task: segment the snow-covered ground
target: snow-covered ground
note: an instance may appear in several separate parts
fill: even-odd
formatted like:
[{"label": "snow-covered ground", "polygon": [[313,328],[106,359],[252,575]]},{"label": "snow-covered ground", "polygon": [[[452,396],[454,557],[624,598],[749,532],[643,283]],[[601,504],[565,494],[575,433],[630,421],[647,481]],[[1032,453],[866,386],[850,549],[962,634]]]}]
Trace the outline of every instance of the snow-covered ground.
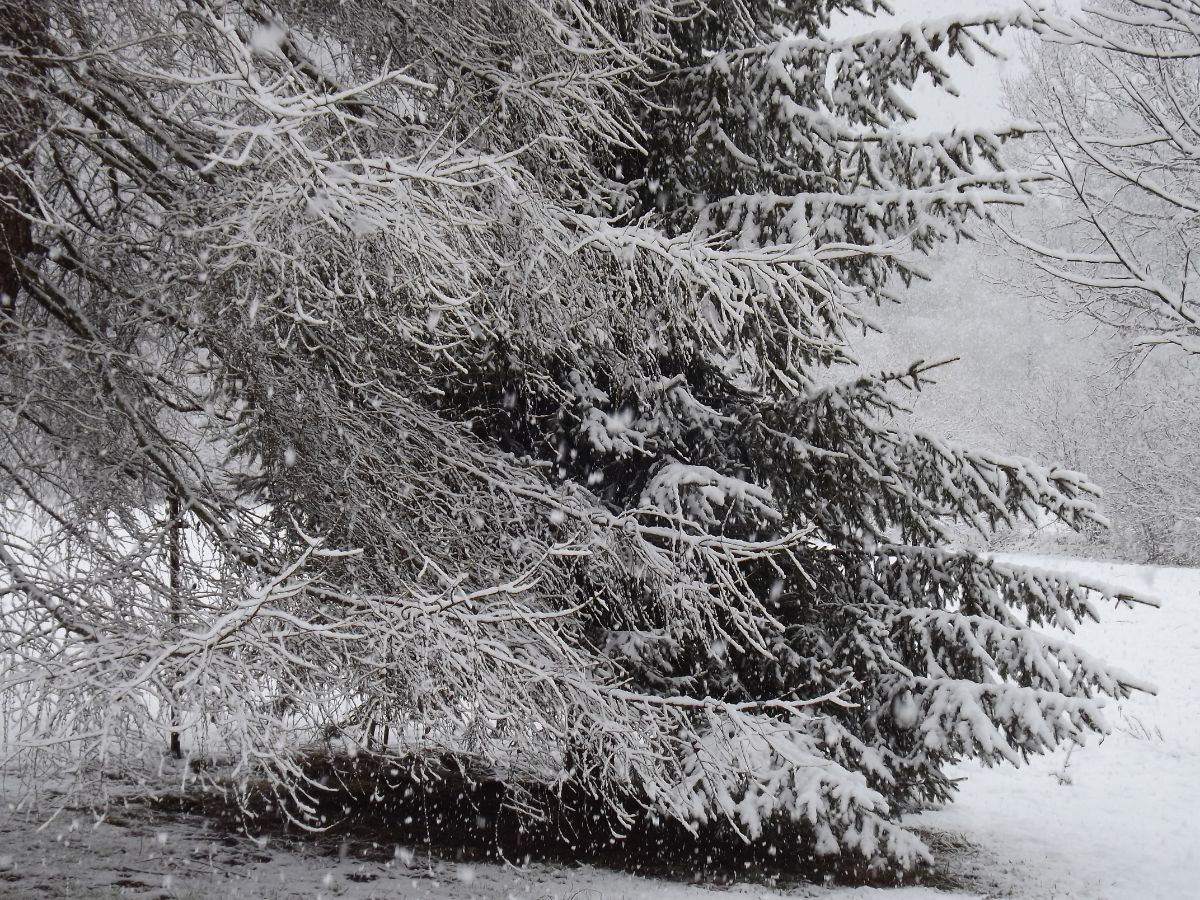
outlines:
[{"label": "snow-covered ground", "polygon": [[1109,610],[1102,624],[1084,626],[1077,638],[1084,647],[1159,685],[1157,697],[1140,696],[1110,711],[1116,731],[1104,741],[1036,762],[1021,770],[962,767],[968,778],[955,805],[915,818],[939,852],[939,886],[893,889],[742,885],[721,888],[665,882],[592,869],[535,865],[524,868],[428,861],[410,848],[313,843],[287,847],[211,831],[201,818],[153,821],[142,810],[120,810],[98,825],[87,817],[60,817],[39,831],[20,812],[0,812],[0,898],[270,898],[380,898],[578,900],[711,900],[725,892],[736,898],[795,896],[835,900],[955,900],[972,897],[1099,900],[1170,900],[1200,897],[1200,578],[1200,571],[1041,559],[1036,564],[1086,574],[1157,595],[1163,607]]},{"label": "snow-covered ground", "polygon": [[1023,770],[964,768],[968,777],[955,804],[922,817],[922,823],[963,836],[981,848],[978,858],[967,855],[956,860],[999,894],[1023,898],[1094,898],[1098,900],[1200,898],[1200,571],[1041,559],[1038,564],[1099,578],[1157,596],[1162,608],[1108,609],[1101,624],[1086,624],[1076,637],[1081,646],[1156,684],[1158,696],[1138,696],[1109,711],[1114,733],[1103,741],[1034,762]]}]

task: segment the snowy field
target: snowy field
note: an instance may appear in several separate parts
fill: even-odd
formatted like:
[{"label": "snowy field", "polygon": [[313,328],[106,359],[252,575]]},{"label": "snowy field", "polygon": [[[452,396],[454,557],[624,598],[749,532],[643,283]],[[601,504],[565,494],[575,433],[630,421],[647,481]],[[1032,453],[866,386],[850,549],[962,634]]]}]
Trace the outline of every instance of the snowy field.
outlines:
[{"label": "snowy field", "polygon": [[592,869],[533,866],[525,868],[433,862],[411,848],[323,843],[284,847],[211,831],[201,819],[152,820],[141,810],[120,810],[101,823],[63,816],[37,831],[37,821],[9,809],[0,818],[0,898],[320,898],[529,898],[533,900],[669,900],[793,896],[838,900],[996,897],[1095,900],[1174,900],[1200,896],[1200,585],[1200,571],[1039,559],[1036,564],[1086,574],[1159,596],[1162,609],[1107,610],[1104,623],[1084,627],[1078,639],[1088,649],[1157,684],[1157,697],[1140,696],[1109,711],[1115,732],[1104,741],[1038,761],[1022,770],[962,768],[968,778],[955,805],[916,818],[938,855],[937,885],[894,889],[743,885],[720,887],[670,883]]}]

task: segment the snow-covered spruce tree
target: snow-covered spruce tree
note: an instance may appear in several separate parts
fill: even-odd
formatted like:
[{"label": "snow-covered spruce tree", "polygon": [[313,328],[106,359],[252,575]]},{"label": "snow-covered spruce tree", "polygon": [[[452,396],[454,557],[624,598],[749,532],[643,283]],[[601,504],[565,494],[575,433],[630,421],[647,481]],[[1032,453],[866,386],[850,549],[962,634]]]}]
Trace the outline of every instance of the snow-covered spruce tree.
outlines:
[{"label": "snow-covered spruce tree", "polygon": [[917,137],[899,92],[924,74],[943,84],[945,59],[978,51],[1007,18],[949,21],[833,41],[824,31],[839,8],[874,13],[871,2],[361,2],[226,0],[50,0],[32,17],[3,2],[3,65],[3,140],[3,359],[2,682],[10,751],[62,773],[109,771],[146,740],[232,757],[236,784],[265,774],[293,796],[297,819],[324,788],[305,776],[304,748],[334,732],[345,747],[409,760],[447,753],[507,784],[514,805],[555,790],[604,802],[618,824],[645,814],[697,829],[721,824],[751,842],[793,835],[795,848],[861,866],[912,866],[927,852],[895,819],[910,801],[949,796],[945,765],[965,756],[1012,762],[1102,728],[1101,697],[1128,694],[1130,680],[1037,626],[1072,627],[1105,591],[948,548],[945,523],[961,518],[983,529],[1048,509],[1073,526],[1094,518],[1090,486],[1074,473],[966,450],[904,429],[888,390],[920,386],[924,369],[875,376],[856,371],[845,340],[916,248],[962,232],[990,203],[1018,201],[1025,185],[999,158],[1000,135],[973,132]]}]

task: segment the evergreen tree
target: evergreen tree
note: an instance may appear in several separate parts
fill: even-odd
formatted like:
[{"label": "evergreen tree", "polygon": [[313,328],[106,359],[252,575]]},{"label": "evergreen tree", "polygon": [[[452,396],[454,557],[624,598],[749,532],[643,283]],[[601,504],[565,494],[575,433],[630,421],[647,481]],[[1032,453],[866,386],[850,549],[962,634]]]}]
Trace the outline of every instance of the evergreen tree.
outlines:
[{"label": "evergreen tree", "polygon": [[908,254],[959,234],[991,204],[1018,202],[1027,185],[1000,158],[1001,134],[967,131],[918,136],[900,91],[924,75],[947,87],[946,59],[975,53],[1012,18],[957,19],[836,40],[826,34],[834,13],[875,14],[873,2],[381,2],[48,2],[46,19],[4,50],[6,101],[38,110],[4,138],[4,222],[26,222],[31,245],[4,258],[3,284],[16,283],[2,347],[6,500],[0,545],[11,628],[3,633],[4,694],[31,715],[14,717],[18,744],[82,773],[111,762],[118,742],[177,732],[187,747],[233,753],[240,778],[268,773],[302,800],[320,793],[303,772],[303,742],[335,729],[346,744],[399,758],[453,752],[520,790],[543,784],[603,800],[620,820],[645,812],[696,827],[721,822],[751,842],[798,832],[799,848],[858,864],[911,866],[927,852],[895,819],[912,802],[950,796],[946,765],[963,757],[1013,762],[1103,728],[1102,696],[1125,697],[1136,683],[1048,632],[1093,616],[1104,589],[951,549],[946,524],[961,519],[983,530],[1049,510],[1074,527],[1095,519],[1092,487],[1075,473],[957,447],[906,428],[892,390],[921,387],[927,367],[873,375],[856,370],[846,336],[868,325],[863,308],[913,272]]}]

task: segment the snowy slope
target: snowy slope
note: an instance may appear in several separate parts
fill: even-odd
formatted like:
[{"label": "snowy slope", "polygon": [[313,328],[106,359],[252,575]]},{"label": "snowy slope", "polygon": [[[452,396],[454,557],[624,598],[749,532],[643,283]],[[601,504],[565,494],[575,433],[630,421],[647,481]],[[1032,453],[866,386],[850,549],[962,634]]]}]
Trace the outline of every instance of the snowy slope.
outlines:
[{"label": "snowy slope", "polygon": [[993,889],[1020,898],[1076,897],[1109,900],[1200,897],[1200,655],[1200,570],[1038,559],[1038,565],[1084,574],[1157,595],[1163,607],[1107,610],[1103,623],[1085,625],[1076,638],[1084,647],[1157,684],[1158,696],[1139,696],[1109,710],[1114,733],[1101,742],[1034,762],[1023,770],[963,768],[968,777],[955,804],[921,818],[922,823],[959,834],[994,854],[994,859],[953,859],[966,869],[984,865],[981,881],[993,880]]}]

